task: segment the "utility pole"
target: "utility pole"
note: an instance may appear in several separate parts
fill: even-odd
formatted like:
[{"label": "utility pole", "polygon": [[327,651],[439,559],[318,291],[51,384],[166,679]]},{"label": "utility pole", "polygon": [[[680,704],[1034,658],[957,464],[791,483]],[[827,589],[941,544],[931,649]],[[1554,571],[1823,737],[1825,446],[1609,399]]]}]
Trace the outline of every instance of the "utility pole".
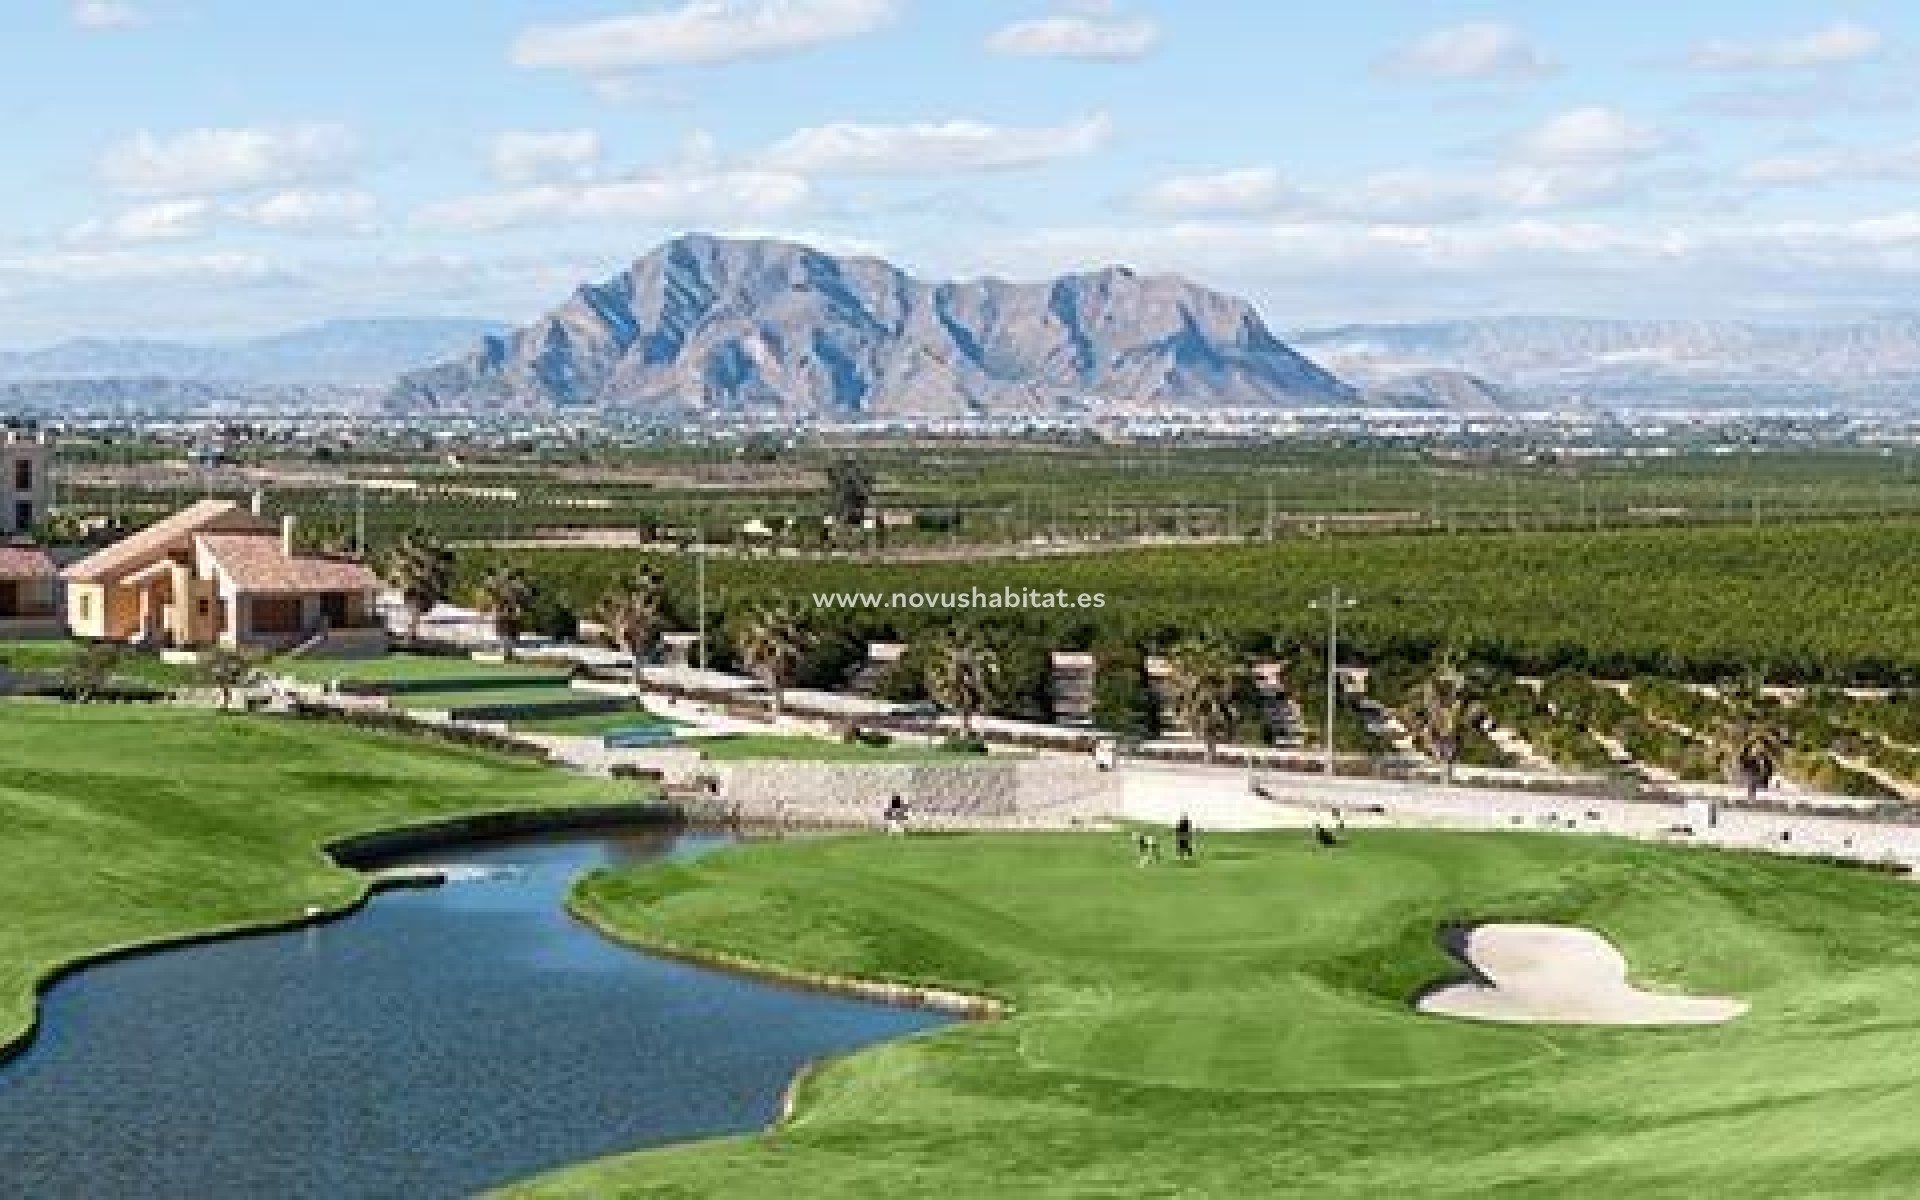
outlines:
[{"label": "utility pole", "polygon": [[355,540],[355,557],[364,558],[367,551],[366,518],[366,493],[364,483],[356,485]]},{"label": "utility pole", "polygon": [[696,644],[697,650],[697,666],[704,671],[707,667],[706,547],[703,528],[695,547],[696,557],[697,599],[698,623]]},{"label": "utility pole", "polygon": [[1338,674],[1338,643],[1339,615],[1341,610],[1354,607],[1358,601],[1344,593],[1335,584],[1325,598],[1309,601],[1309,608],[1324,609],[1328,616],[1328,634],[1326,658],[1325,773],[1330,780],[1336,775],[1335,718],[1339,695]]}]

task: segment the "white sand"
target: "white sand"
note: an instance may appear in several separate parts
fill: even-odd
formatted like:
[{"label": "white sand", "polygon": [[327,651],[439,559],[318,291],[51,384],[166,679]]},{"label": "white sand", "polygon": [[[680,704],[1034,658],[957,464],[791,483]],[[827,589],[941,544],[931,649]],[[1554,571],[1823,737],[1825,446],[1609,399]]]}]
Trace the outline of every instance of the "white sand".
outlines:
[{"label": "white sand", "polygon": [[1502,1022],[1613,1025],[1662,1025],[1722,1023],[1746,1011],[1745,1002],[1725,997],[1667,995],[1642,991],[1628,984],[1628,962],[1612,943],[1590,930],[1558,926],[1523,924],[1495,924],[1473,928],[1466,937],[1465,958],[1492,986],[1469,982],[1437,989],[1422,997],[1417,1006],[1423,1012]]}]

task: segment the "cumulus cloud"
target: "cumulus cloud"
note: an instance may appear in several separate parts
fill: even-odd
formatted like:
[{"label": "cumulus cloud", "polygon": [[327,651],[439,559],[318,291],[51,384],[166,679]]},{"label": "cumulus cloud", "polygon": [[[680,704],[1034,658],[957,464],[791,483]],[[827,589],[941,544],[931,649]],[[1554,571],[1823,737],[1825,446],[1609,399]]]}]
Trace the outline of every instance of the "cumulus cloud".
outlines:
[{"label": "cumulus cloud", "polygon": [[422,207],[412,218],[418,227],[436,232],[475,233],[523,227],[602,222],[640,222],[704,226],[776,218],[799,208],[810,197],[809,181],[795,174],[762,169],[723,169],[708,171],[674,168],[619,180],[573,184],[545,184],[451,199]]},{"label": "cumulus cloud", "polygon": [[1061,58],[1113,62],[1135,60],[1150,54],[1161,38],[1158,23],[1145,17],[1121,17],[1101,12],[1083,12],[1018,21],[1000,28],[989,36],[985,46],[994,53],[1012,56]]},{"label": "cumulus cloud", "polygon": [[1750,162],[1739,173],[1742,182],[1761,187],[1776,188],[1818,187],[1844,183],[1920,181],[1920,142],[1886,148],[1829,148],[1773,155]]},{"label": "cumulus cloud", "polygon": [[693,0],[676,8],[577,23],[537,26],[525,30],[512,44],[511,60],[521,67],[569,69],[603,75],[644,68],[712,64],[782,55],[870,33],[890,23],[899,13],[897,0]]},{"label": "cumulus cloud", "polygon": [[144,243],[186,239],[201,236],[206,233],[215,206],[207,200],[194,198],[181,200],[168,200],[135,206],[109,218],[90,220],[74,227],[69,233],[69,240],[76,242]]},{"label": "cumulus cloud", "polygon": [[519,184],[560,180],[586,180],[598,173],[603,151],[601,139],[597,131],[580,130],[534,132],[510,131],[497,135],[492,146],[491,161],[494,174],[506,183]]},{"label": "cumulus cloud", "polygon": [[1698,45],[1688,54],[1688,64],[1699,70],[1721,72],[1818,69],[1845,66],[1879,57],[1885,46],[1885,37],[1875,30],[1849,22],[1841,22],[1813,32],[1774,41],[1743,41],[1716,39]]},{"label": "cumulus cloud", "polygon": [[300,235],[367,234],[376,228],[377,201],[370,194],[355,190],[290,190],[276,191],[253,198],[225,201],[202,197],[160,200],[133,206],[110,217],[82,222],[67,232],[68,243],[82,246],[127,245],[194,239],[229,230],[251,230]]},{"label": "cumulus cloud", "polygon": [[115,30],[131,28],[145,23],[145,14],[134,5],[123,0],[71,0],[69,11],[72,22],[85,30]]},{"label": "cumulus cloud", "polygon": [[1522,31],[1511,25],[1495,22],[1472,22],[1427,33],[1375,64],[1377,72],[1388,77],[1424,81],[1524,81],[1543,77],[1557,71],[1557,64]]},{"label": "cumulus cloud", "polygon": [[1672,143],[1665,133],[1652,126],[1636,122],[1616,110],[1600,106],[1590,106],[1563,111],[1516,138],[1510,150],[1517,159],[1533,163],[1580,164],[1619,163],[1648,158],[1669,149]]},{"label": "cumulus cloud", "polygon": [[111,188],[128,195],[165,197],[221,194],[278,186],[292,186],[335,181],[350,172],[357,152],[356,138],[344,127],[331,124],[305,124],[278,128],[200,128],[163,138],[145,130],[110,148],[99,158],[98,173]]},{"label": "cumulus cloud", "polygon": [[1138,196],[1138,205],[1146,211],[1166,215],[1239,214],[1243,215],[1270,212],[1292,197],[1293,192],[1277,169],[1270,167],[1253,167],[1171,177],[1152,184]]},{"label": "cumulus cloud", "polygon": [[295,189],[276,192],[257,199],[228,206],[225,212],[241,223],[276,232],[306,234],[364,234],[374,232],[378,203],[371,194],[355,189],[327,190],[305,190]]},{"label": "cumulus cloud", "polygon": [[1094,153],[1109,142],[1113,128],[1106,114],[1096,114],[1079,121],[1052,127],[1008,127],[970,120],[888,125],[843,122],[800,129],[765,151],[764,162],[775,169],[806,174],[907,174],[994,171],[1030,167]]},{"label": "cumulus cloud", "polygon": [[1419,319],[1454,313],[1479,316],[1491,311],[1561,311],[1571,291],[1587,311],[1616,310],[1644,315],[1650,291],[1666,303],[1731,313],[1790,289],[1797,296],[1833,295],[1891,303],[1906,294],[1912,271],[1920,267],[1920,211],[1827,221],[1719,223],[1696,230],[1531,218],[1455,226],[1307,219],[1184,221],[1160,225],[1066,227],[1033,231],[983,246],[973,267],[1027,278],[1121,261],[1145,270],[1176,272],[1258,297],[1280,323],[1354,319],[1355,312],[1370,311],[1379,319]]}]

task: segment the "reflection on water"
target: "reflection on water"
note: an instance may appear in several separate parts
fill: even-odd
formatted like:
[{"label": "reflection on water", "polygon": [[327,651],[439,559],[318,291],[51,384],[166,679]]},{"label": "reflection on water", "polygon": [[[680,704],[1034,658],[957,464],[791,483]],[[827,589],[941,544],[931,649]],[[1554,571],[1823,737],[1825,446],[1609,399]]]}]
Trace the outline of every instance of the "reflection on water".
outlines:
[{"label": "reflection on water", "polygon": [[763,1126],[774,1117],[781,1089],[806,1060],[940,1024],[944,1018],[779,988],[645,956],[611,944],[568,918],[561,907],[572,879],[593,866],[651,861],[710,848],[718,839],[648,831],[525,839],[411,859],[495,867],[485,879],[378,896],[364,912],[325,927],[169,951],[92,968],[59,984],[43,999],[41,1037],[0,1074],[0,1196],[77,1197],[452,1196],[598,1154]]}]

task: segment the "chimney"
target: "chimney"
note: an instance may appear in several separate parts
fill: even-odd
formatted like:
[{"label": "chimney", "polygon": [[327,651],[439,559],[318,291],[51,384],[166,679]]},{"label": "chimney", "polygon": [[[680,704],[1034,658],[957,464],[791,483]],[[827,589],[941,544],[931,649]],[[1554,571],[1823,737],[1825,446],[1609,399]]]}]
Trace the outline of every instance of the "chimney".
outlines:
[{"label": "chimney", "polygon": [[259,518],[264,516],[266,494],[264,488],[255,488],[251,494],[250,506],[253,517]]},{"label": "chimney", "polygon": [[290,513],[282,516],[281,525],[281,534],[283,555],[288,558],[295,558],[295,548],[297,525],[297,517]]}]

